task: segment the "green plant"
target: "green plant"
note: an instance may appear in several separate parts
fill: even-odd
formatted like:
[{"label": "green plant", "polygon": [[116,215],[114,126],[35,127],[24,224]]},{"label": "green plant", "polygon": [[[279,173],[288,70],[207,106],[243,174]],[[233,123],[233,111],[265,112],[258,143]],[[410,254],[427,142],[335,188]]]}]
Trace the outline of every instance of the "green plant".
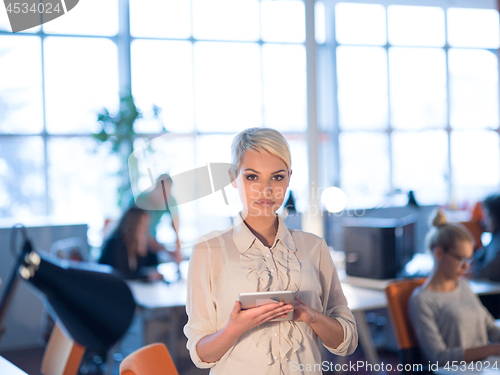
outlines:
[{"label": "green plant", "polygon": [[[100,131],[92,136],[101,144],[106,143],[111,145],[111,151],[119,157],[121,165],[119,173],[122,179],[118,189],[118,204],[128,203],[127,198],[130,199],[131,191],[130,180],[128,177],[128,160],[129,156],[133,151],[133,146],[134,140],[139,136],[135,133],[134,124],[136,120],[142,118],[142,112],[138,109],[130,92],[128,92],[120,97],[119,111],[115,114],[111,114],[107,108],[103,108],[101,112],[97,113],[97,119],[101,127]],[[153,118],[160,120],[159,116],[161,111],[159,107],[153,105]]]},{"label": "green plant", "polygon": [[[121,153],[124,151],[129,151],[124,155],[126,158],[133,148],[133,142],[135,137],[134,126],[134,122],[143,116],[136,106],[131,93],[127,93],[126,95],[120,97],[120,104],[118,113],[116,115],[112,116],[107,108],[103,108],[102,112],[98,113],[98,121],[101,126],[101,131],[93,135],[95,139],[101,142],[109,142],[112,146],[112,150],[116,153]],[[125,145],[128,150],[123,150],[123,145]]]}]

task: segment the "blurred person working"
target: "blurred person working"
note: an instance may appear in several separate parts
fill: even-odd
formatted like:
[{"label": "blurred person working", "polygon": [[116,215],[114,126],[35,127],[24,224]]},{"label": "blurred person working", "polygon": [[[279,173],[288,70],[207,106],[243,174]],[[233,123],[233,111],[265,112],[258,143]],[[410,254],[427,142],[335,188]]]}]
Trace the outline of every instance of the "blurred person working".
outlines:
[{"label": "blurred person working", "polygon": [[162,174],[157,179],[155,185],[138,195],[134,203],[139,207],[148,211],[150,215],[149,233],[148,246],[156,251],[165,250],[165,246],[158,242],[157,237],[157,229],[164,214],[167,213],[171,218],[171,222],[176,238],[176,247],[172,254],[173,259],[178,263],[183,260],[181,252],[181,245],[179,237],[179,216],[177,208],[177,202],[171,193],[172,185],[172,178],[167,174]]},{"label": "blurred person working", "polygon": [[122,216],[117,227],[105,242],[102,251],[99,263],[110,265],[121,274],[121,276],[127,279],[137,279],[142,278],[150,280],[162,279],[162,276],[156,271],[156,267],[159,263],[155,249],[148,248],[148,231],[150,220],[149,214],[147,211],[137,207],[130,207]]},{"label": "blurred person working", "polygon": [[441,211],[437,210],[432,218],[432,228],[427,237],[428,245],[433,254],[434,260],[434,268],[425,283],[420,287],[416,288],[410,299],[409,305],[410,319],[420,347],[426,359],[432,363],[438,362],[440,366],[445,366],[447,362],[458,361],[463,361],[467,362],[481,360],[489,356],[500,355],[500,328],[495,325],[494,318],[482,304],[477,296],[471,291],[466,278],[462,277],[469,268],[469,264],[473,254],[473,238],[467,229],[459,224],[447,223],[445,216]]},{"label": "blurred person working", "polygon": [[488,197],[482,202],[484,217],[483,217],[485,229],[492,234],[492,238],[490,242],[487,246],[482,247],[475,252],[471,268],[472,273],[474,278],[479,279],[486,279],[491,281],[500,282],[500,194],[496,194]]}]

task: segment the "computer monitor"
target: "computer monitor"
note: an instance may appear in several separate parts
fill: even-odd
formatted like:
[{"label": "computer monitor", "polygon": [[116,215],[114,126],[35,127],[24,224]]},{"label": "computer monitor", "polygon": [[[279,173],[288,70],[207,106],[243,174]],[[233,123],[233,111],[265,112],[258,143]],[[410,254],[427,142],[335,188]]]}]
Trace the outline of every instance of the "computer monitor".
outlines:
[{"label": "computer monitor", "polygon": [[406,263],[411,260],[415,251],[415,229],[416,215],[409,215],[402,218],[395,219],[362,217],[344,219],[343,225],[344,229],[344,247],[346,263],[346,274],[350,276],[378,279],[390,279],[397,278],[403,270]]}]

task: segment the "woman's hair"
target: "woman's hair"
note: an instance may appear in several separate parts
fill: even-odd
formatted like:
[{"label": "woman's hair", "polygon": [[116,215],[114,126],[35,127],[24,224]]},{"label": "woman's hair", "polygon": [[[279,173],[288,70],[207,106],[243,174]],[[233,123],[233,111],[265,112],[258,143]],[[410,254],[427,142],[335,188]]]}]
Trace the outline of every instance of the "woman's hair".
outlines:
[{"label": "woman's hair", "polygon": [[493,227],[493,231],[497,231],[500,230],[500,194],[489,195],[482,203],[482,206],[487,210],[487,214],[490,220]]},{"label": "woman's hair", "polygon": [[288,143],[282,134],[274,129],[266,128],[260,128],[257,127],[244,130],[235,136],[232,142],[231,149],[231,162],[233,165],[231,171],[234,177],[238,177],[239,167],[243,160],[244,155],[247,150],[251,150],[257,152],[266,152],[279,158],[286,164],[287,169],[291,169],[291,155]]},{"label": "woman's hair", "polygon": [[457,242],[466,241],[474,244],[474,239],[468,230],[462,225],[458,223],[448,223],[444,213],[438,209],[432,213],[430,220],[432,227],[426,237],[428,248],[432,251],[438,246],[442,247],[446,253],[452,248],[456,246]]},{"label": "woman's hair", "polygon": [[147,211],[143,209],[139,208],[135,206],[131,206],[125,211],[120,220],[118,225],[115,230],[115,233],[122,238],[126,248],[127,248],[127,253],[132,256],[136,256],[138,252],[138,244],[137,235],[138,225],[141,219],[145,215],[149,215]]}]

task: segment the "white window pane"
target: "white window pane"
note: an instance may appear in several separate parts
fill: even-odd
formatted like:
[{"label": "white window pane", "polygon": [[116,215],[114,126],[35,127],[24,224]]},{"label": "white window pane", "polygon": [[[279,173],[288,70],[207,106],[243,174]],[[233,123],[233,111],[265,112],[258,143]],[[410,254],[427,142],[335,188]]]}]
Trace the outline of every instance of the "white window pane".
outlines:
[{"label": "white window pane", "polygon": [[106,218],[112,217],[119,211],[117,191],[120,180],[118,173],[121,166],[117,155],[109,154],[106,147],[96,147],[96,141],[89,138],[59,138],[51,137],[48,144],[49,166],[48,170],[50,183],[50,188],[49,192],[52,206],[52,214],[58,218],[71,220],[71,222],[80,221],[88,223],[94,226],[102,226]]},{"label": "white window pane", "polygon": [[385,45],[387,41],[386,34],[386,13],[384,5],[370,4],[338,3],[335,7],[335,20],[336,40],[341,44]]},{"label": "white window pane", "polygon": [[[134,142],[134,154],[138,159],[138,171],[137,192],[145,190],[151,186],[151,182],[149,172],[150,171],[154,180],[164,173],[168,173],[174,180],[172,187],[172,194],[175,198],[178,194],[186,189],[196,189],[196,186],[180,186],[175,183],[176,176],[200,166],[196,162],[196,139],[191,136],[170,133],[155,138],[150,141],[146,139],[139,139]],[[199,236],[207,232],[199,232],[198,224],[197,199],[196,201],[179,205],[178,209],[180,221],[180,237],[184,247],[191,242],[195,241]],[[158,231],[157,236],[165,238],[170,230],[169,226],[167,225]]]},{"label": "white window pane", "polygon": [[295,138],[293,138],[286,136],[290,149],[292,161],[292,175],[290,180],[289,189],[293,194],[295,201],[297,210],[300,212],[307,212],[309,209],[309,185],[308,162],[307,141],[304,136]]},{"label": "white window pane", "polygon": [[339,121],[341,129],[381,129],[387,127],[388,117],[387,56],[384,48],[372,47],[337,47],[337,71],[338,93]]},{"label": "white window pane", "polygon": [[404,6],[394,5],[388,7],[388,22],[389,42],[394,45],[421,46],[434,46],[441,47],[445,45],[446,38],[445,35],[445,16],[443,8],[434,7],[412,6]]},{"label": "white window pane", "polygon": [[65,15],[44,24],[43,29],[45,33],[69,34],[84,35],[101,35],[112,36],[118,34],[118,0],[85,0],[79,2],[74,8],[68,11]]},{"label": "white window pane", "polygon": [[446,99],[446,58],[444,50],[440,49],[412,48],[390,48],[389,53],[391,114],[391,123],[394,128],[405,129],[420,129],[430,127],[443,127],[447,124]]},{"label": "white window pane", "polygon": [[269,42],[292,42],[301,43],[305,42],[305,10],[303,2],[295,0],[289,1],[285,0],[281,1],[262,0],[260,4],[261,8],[261,20],[262,40]]},{"label": "white window pane", "polygon": [[261,79],[259,46],[255,44],[249,44],[206,42],[199,42],[194,45],[195,83],[195,119],[198,131],[214,131],[233,132],[235,126],[244,128],[258,126],[262,124],[261,107]]},{"label": "white window pane", "polygon": [[130,26],[131,34],[136,37],[171,38],[189,38],[191,35],[191,4],[189,0],[130,0]]},{"label": "white window pane", "polygon": [[[197,200],[198,208],[198,213],[204,216],[206,221],[211,222],[210,224],[199,222],[198,225],[204,228],[206,232],[217,229],[225,229],[230,223],[226,220],[230,216],[235,216],[242,208],[241,202],[238,191],[231,185],[224,187],[224,193],[228,201],[228,205],[226,205],[222,191],[216,191],[209,195]],[[202,167],[207,165],[207,163],[231,163],[231,142],[236,134],[231,134],[227,135],[200,135],[196,140],[197,167]],[[234,129],[239,132],[244,129]],[[198,221],[203,220],[199,217]]]},{"label": "white window pane", "polygon": [[[1,2],[0,3],[0,31],[12,32],[12,29],[9,20],[4,1],[3,1]],[[41,27],[42,26],[35,26],[29,29],[25,30],[24,30],[20,33],[35,33],[39,31]]]},{"label": "white window pane", "polygon": [[306,131],[306,57],[304,45],[275,45],[265,44],[262,48],[263,59],[264,125],[284,131]]},{"label": "white window pane", "polygon": [[373,197],[379,197],[388,193],[390,189],[389,178],[389,152],[388,135],[380,133],[358,132],[342,132],[339,136],[341,165],[341,187],[348,197],[348,205],[351,206],[350,202],[350,198],[354,199],[358,197],[368,198]]},{"label": "white window pane", "polygon": [[[162,132],[162,125],[169,131],[182,132],[189,132],[193,130],[193,119],[192,46],[190,42],[172,41],[135,40],[131,47],[132,73],[132,83],[133,93],[137,106],[144,114],[145,118],[137,120],[134,126],[137,132],[156,133]],[[155,119],[147,120],[151,115],[153,104],[161,109],[161,122]]]},{"label": "white window pane", "polygon": [[42,215],[46,214],[45,197],[44,160],[44,154],[43,141],[41,137],[2,137],[0,140],[0,217],[15,217],[21,220],[33,216]]},{"label": "white window pane", "polygon": [[193,0],[193,38],[200,39],[231,40],[242,40],[255,41],[259,39],[259,2],[256,0]]},{"label": "white window pane", "polygon": [[6,133],[41,133],[43,129],[42,96],[41,55],[41,41],[39,37],[25,36],[6,36],[0,36],[0,131]]},{"label": "white window pane", "polygon": [[490,51],[482,50],[450,49],[449,54],[450,100],[450,119],[452,127],[457,128],[476,128],[491,127],[496,128],[498,125],[498,60],[496,55]]},{"label": "white window pane", "polygon": [[323,44],[326,40],[326,23],[325,6],[322,1],[315,1],[315,36],[317,44]]},{"label": "white window pane", "polygon": [[0,3],[0,29],[1,31],[5,31],[12,32],[12,31],[4,3],[3,1],[1,2]]},{"label": "white window pane", "polygon": [[499,21],[498,11],[494,9],[478,9],[456,8],[449,8],[447,12],[448,18],[447,22],[448,30],[448,43],[454,47],[470,47],[493,48],[499,48],[500,44]]},{"label": "white window pane", "polygon": [[97,112],[106,107],[111,110],[117,107],[118,95],[118,74],[116,45],[108,39],[66,38],[49,37],[45,41],[46,108],[47,130],[54,133],[97,132],[99,128],[97,121]]},{"label": "white window pane", "polygon": [[393,184],[395,189],[400,189],[405,193],[414,190],[418,204],[444,204],[447,200],[448,160],[448,148],[447,135],[445,131],[405,132],[394,131],[392,135]]},{"label": "white window pane", "polygon": [[493,191],[498,191],[500,183],[500,153],[499,149],[500,141],[498,133],[494,131],[454,131],[451,135],[451,152],[453,172],[454,188],[454,193],[457,203],[466,202],[477,202]]}]

